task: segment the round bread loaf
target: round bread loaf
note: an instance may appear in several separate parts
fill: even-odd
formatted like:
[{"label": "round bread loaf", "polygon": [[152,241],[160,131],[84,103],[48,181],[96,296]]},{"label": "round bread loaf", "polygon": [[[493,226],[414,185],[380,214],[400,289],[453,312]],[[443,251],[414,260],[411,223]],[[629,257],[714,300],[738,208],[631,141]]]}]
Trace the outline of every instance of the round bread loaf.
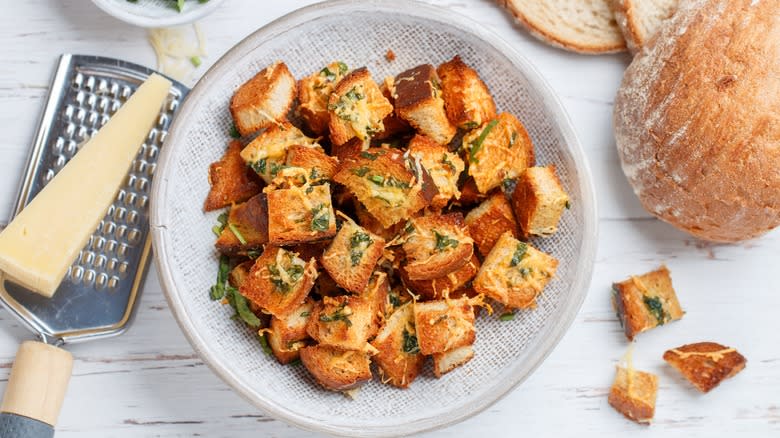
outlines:
[{"label": "round bread loaf", "polygon": [[690,0],[683,2],[670,24],[638,54],[626,72],[615,102],[614,120],[616,141],[624,172],[644,206],[649,212],[681,229],[705,240],[732,242],[759,236],[780,224],[780,0]]}]

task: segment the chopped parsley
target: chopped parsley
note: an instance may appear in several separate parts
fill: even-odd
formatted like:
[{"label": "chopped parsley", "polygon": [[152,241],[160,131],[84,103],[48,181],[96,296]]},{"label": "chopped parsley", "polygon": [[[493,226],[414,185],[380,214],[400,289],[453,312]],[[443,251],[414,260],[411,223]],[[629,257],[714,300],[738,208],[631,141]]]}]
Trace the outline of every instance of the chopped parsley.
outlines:
[{"label": "chopped parsley", "polygon": [[275,178],[280,171],[288,167],[287,165],[281,163],[271,162],[270,167],[270,177]]},{"label": "chopped parsley", "polygon": [[333,81],[339,76],[344,75],[348,70],[348,66],[342,61],[337,62],[338,73],[332,71],[327,67],[323,68],[319,73],[320,75],[325,77],[329,81]]},{"label": "chopped parsley", "polygon": [[241,138],[241,135],[237,128],[235,124],[232,124],[230,128],[229,133],[232,138],[237,139]]},{"label": "chopped parsley", "polygon": [[571,209],[571,204],[569,200],[567,200],[565,204],[565,208],[568,210],[569,209]]},{"label": "chopped parsley", "polygon": [[348,91],[344,96],[350,100],[355,101],[360,100],[365,98],[365,95],[357,90],[357,87],[354,87]]},{"label": "chopped parsley", "polygon": [[250,164],[250,166],[256,173],[260,174],[264,174],[266,173],[267,165],[267,160],[264,158]]},{"label": "chopped parsley", "polygon": [[480,125],[475,121],[469,121],[463,125],[463,128],[466,130],[471,130],[476,128]]},{"label": "chopped parsley", "polygon": [[371,239],[370,235],[361,231],[355,231],[350,238],[350,261],[352,267],[357,266],[360,262],[363,256],[365,249],[373,243],[373,239]]},{"label": "chopped parsley", "polygon": [[504,321],[510,321],[514,319],[515,315],[515,313],[513,312],[507,312],[500,315],[499,320]]},{"label": "chopped parsley", "polygon": [[255,250],[249,250],[246,255],[251,259],[256,259],[262,254],[262,250],[258,249],[253,249]]},{"label": "chopped parsley", "polygon": [[443,164],[452,171],[454,172],[457,170],[455,166],[448,158],[447,154],[445,152],[442,156],[441,163]]},{"label": "chopped parsley", "polygon": [[345,308],[347,303],[346,301],[341,303],[339,307],[335,311],[329,315],[324,314],[319,316],[319,321],[324,322],[328,322],[343,321],[347,327],[351,327],[352,324],[348,317],[352,314],[345,313]]},{"label": "chopped parsley", "polygon": [[312,181],[322,178],[322,176],[321,176],[318,168],[314,167],[311,170],[309,177],[309,180]]},{"label": "chopped parsley", "polygon": [[258,338],[262,349],[264,353],[270,356],[274,353],[273,352],[266,338],[263,334],[258,334]]},{"label": "chopped parsley", "polygon": [[[371,160],[376,160],[379,156],[379,154],[377,153],[371,153],[367,151],[364,151],[360,153],[360,155],[363,159],[364,158]],[[367,126],[367,130],[369,129]]]},{"label": "chopped parsley", "polygon": [[352,169],[351,172],[356,175],[360,177],[364,176],[368,173],[370,169],[366,166],[362,166],[355,169]]},{"label": "chopped parsley", "polygon": [[504,192],[505,193],[509,193],[513,192],[517,185],[517,181],[511,178],[507,178],[502,181],[502,188]]},{"label": "chopped parsley", "polygon": [[644,303],[649,312],[654,316],[657,321],[658,325],[663,325],[667,321],[666,317],[666,313],[664,310],[663,305],[659,297],[652,297],[645,295],[643,298]]},{"label": "chopped parsley", "polygon": [[217,218],[218,224],[213,226],[212,229],[213,233],[218,237],[220,236],[225,227],[227,223],[228,217],[228,213],[226,212],[221,213]]},{"label": "chopped parsley", "polygon": [[[300,265],[294,264],[286,269],[275,264],[268,265],[268,270],[271,275],[270,280],[271,282],[278,291],[284,294],[290,291],[294,285],[296,285],[303,276],[304,272],[304,267]],[[291,283],[288,283],[283,280],[280,270],[284,270],[289,278]]]},{"label": "chopped parsley", "polygon": [[396,293],[392,292],[388,294],[388,298],[389,302],[394,308],[398,307],[402,304],[400,296]]},{"label": "chopped parsley", "polygon": [[410,221],[408,221],[404,229],[404,233],[406,234],[410,234],[415,231],[415,229],[414,224]]},{"label": "chopped parsley", "polygon": [[532,269],[532,268],[525,267],[521,267],[519,271],[523,278],[525,278],[533,272]]},{"label": "chopped parsley", "polygon": [[478,159],[476,157],[478,153],[481,149],[485,140],[494,127],[498,124],[498,120],[496,119],[488,123],[477,138],[470,144],[469,157],[469,162],[474,163],[478,163]]},{"label": "chopped parsley", "polygon": [[250,327],[254,328],[258,328],[262,325],[260,319],[253,313],[249,307],[247,300],[236,288],[228,287],[227,290],[232,296],[236,311],[239,318]]},{"label": "chopped parsley", "polygon": [[300,317],[308,317],[310,316],[310,312],[309,311],[305,311],[301,313],[300,312]]},{"label": "chopped parsley", "polygon": [[449,247],[455,248],[459,245],[459,241],[450,237],[446,235],[442,234],[435,230],[433,230],[436,242],[435,243],[435,250],[440,252],[445,250]]},{"label": "chopped parsley", "polygon": [[416,335],[411,333],[404,327],[403,334],[403,342],[402,349],[404,353],[411,354],[419,354],[420,350],[418,342]]},{"label": "chopped parsley", "polygon": [[385,181],[384,177],[380,175],[372,175],[368,177],[369,180],[378,185],[383,186]]},{"label": "chopped parsley", "polygon": [[512,258],[510,262],[510,267],[514,267],[518,265],[525,256],[527,251],[527,244],[523,242],[519,242],[517,246]]},{"label": "chopped parsley", "polygon": [[315,231],[327,231],[329,227],[330,223],[330,209],[326,207],[326,205],[321,203],[316,207],[311,210],[312,217],[311,224],[311,229]]},{"label": "chopped parsley", "polygon": [[228,226],[231,231],[236,237],[242,245],[246,245],[247,244],[247,240],[245,238],[234,224],[228,222]]},{"label": "chopped parsley", "polygon": [[226,284],[230,269],[230,265],[229,258],[224,255],[220,257],[216,284],[211,287],[209,295],[212,300],[218,300],[225,297],[226,289]]}]

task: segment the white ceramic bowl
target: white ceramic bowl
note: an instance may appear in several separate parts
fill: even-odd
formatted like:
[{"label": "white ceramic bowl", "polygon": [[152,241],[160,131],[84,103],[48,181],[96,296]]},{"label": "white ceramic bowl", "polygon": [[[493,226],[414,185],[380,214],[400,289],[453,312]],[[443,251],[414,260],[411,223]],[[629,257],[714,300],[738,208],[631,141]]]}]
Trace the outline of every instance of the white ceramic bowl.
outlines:
[{"label": "white ceramic bowl", "polygon": [[213,12],[223,0],[210,0],[204,4],[196,0],[186,0],[182,12],[171,7],[169,0],[139,0],[135,2],[129,2],[125,0],[92,0],[94,4],[108,14],[120,20],[141,27],[158,28],[185,24],[193,22]]},{"label": "white ceramic bowl", "polygon": [[[575,319],[590,282],[596,247],[597,221],[594,194],[587,162],[569,120],[555,94],[528,61],[494,34],[464,17],[442,9],[405,0],[333,1],[304,8],[277,20],[246,38],[221,58],[196,85],[180,109],[163,148],[153,186],[151,219],[157,268],[172,311],[190,342],[206,363],[232,387],[265,412],[306,429],[340,435],[369,436],[403,435],[453,424],[483,410],[515,388],[540,365]],[[209,300],[207,292],[216,279],[217,262],[211,229],[219,212],[204,214],[201,207],[208,190],[207,165],[219,158],[230,138],[229,100],[235,89],[265,66],[278,59],[284,60],[297,78],[307,75],[333,60],[342,60],[352,67],[366,65],[377,79],[426,62],[436,65],[458,54],[477,69],[492,91],[500,110],[515,113],[525,124],[535,144],[538,164],[555,164],[573,203],[553,238],[534,240],[533,244],[561,260],[556,276],[546,289],[534,311],[520,311],[513,322],[500,322],[496,315],[477,320],[476,357],[461,368],[435,380],[429,365],[408,390],[398,390],[374,380],[361,389],[355,400],[319,388],[302,366],[281,366],[263,353],[255,334],[231,319],[232,309]],[[389,48],[397,54],[394,62],[388,62],[384,56]]]}]

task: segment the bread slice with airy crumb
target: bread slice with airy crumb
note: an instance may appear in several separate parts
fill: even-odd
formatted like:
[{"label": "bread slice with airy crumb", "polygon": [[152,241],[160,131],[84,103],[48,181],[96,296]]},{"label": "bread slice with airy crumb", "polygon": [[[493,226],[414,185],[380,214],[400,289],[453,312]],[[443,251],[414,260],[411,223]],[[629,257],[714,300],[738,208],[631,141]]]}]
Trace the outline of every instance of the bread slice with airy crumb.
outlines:
[{"label": "bread slice with airy crumb", "polygon": [[509,232],[505,232],[498,240],[493,248],[485,259],[482,266],[473,283],[475,290],[499,302],[512,309],[524,309],[536,307],[536,301],[538,297],[555,274],[559,262],[553,257],[534,248],[528,243],[518,241]]},{"label": "bread slice with airy crumb", "polygon": [[425,355],[446,352],[466,345],[470,345],[474,343],[476,335],[474,324],[475,318],[474,309],[468,296],[454,300],[439,300],[414,303],[415,325],[420,352]]},{"label": "bread slice with airy crumb", "polygon": [[285,63],[278,61],[265,68],[252,78],[239,87],[233,95],[230,105],[230,109],[236,128],[243,137],[256,132],[260,129],[275,125],[287,120],[287,114],[290,109],[296,94],[296,80],[290,72]]},{"label": "bread slice with airy crumb", "polygon": [[526,238],[533,236],[549,237],[557,231],[559,221],[565,210],[570,207],[570,200],[559,179],[554,164],[544,167],[530,167],[518,178],[516,187],[512,195],[513,208],[518,222],[521,234]]},{"label": "bread slice with airy crumb", "polygon": [[268,227],[269,243],[277,245],[290,245],[294,244],[319,241],[329,239],[336,235],[336,223],[334,211],[331,203],[330,184],[324,184],[315,186],[299,187],[291,187],[287,189],[276,189],[267,193],[269,214]]},{"label": "bread slice with airy crumb", "polygon": [[475,277],[480,268],[480,263],[478,258],[475,253],[468,262],[460,268],[442,277],[436,278],[429,280],[413,280],[409,278],[403,265],[400,270],[400,275],[404,285],[418,295],[423,300],[428,300],[443,299],[447,297],[454,298],[453,292],[457,291],[462,288]]},{"label": "bread slice with airy crumb", "polygon": [[693,344],[688,344],[666,351],[663,356],[664,360],[677,370],[700,391],[706,393],[716,387],[724,380],[732,377],[744,369],[747,361],[736,349],[712,342],[700,342]]},{"label": "bread slice with airy crumb", "polygon": [[288,123],[274,125],[264,131],[249,143],[241,152],[241,158],[269,185],[282,169],[286,167],[287,152],[290,147],[295,145],[321,149],[316,140],[307,136],[296,127]]},{"label": "bread slice with airy crumb", "polygon": [[614,283],[612,289],[612,303],[617,313],[627,338],[631,341],[637,334],[682,318],[684,314],[672,284],[670,273],[665,265],[656,270],[640,276],[632,276],[628,279],[618,283]]},{"label": "bread slice with airy crumb", "polygon": [[447,115],[451,123],[461,129],[473,129],[496,117],[496,106],[489,90],[476,71],[463,62],[458,54],[453,59],[440,65],[437,69],[437,73],[441,81],[442,95]]},{"label": "bread slice with airy crumb", "polygon": [[300,353],[300,359],[305,367],[320,385],[327,389],[335,391],[346,391],[355,388],[372,379],[369,356],[365,352],[346,350],[324,345],[317,345],[301,348]]},{"label": "bread slice with airy crumb", "polygon": [[658,385],[658,376],[649,373],[619,366],[618,365],[615,379],[608,397],[609,404],[616,410],[627,418],[641,424],[649,424],[654,416]]},{"label": "bread slice with airy crumb", "polygon": [[473,242],[464,223],[462,213],[450,213],[445,215],[437,214],[414,218],[409,223],[405,230],[402,247],[406,256],[406,261],[403,267],[407,277],[412,280],[428,280],[443,277],[461,268],[471,260],[474,251]]},{"label": "bread slice with airy crumb", "polygon": [[465,218],[465,223],[468,227],[470,234],[482,256],[486,257],[492,249],[502,234],[506,232],[511,233],[513,237],[519,237],[518,229],[514,214],[511,205],[502,192],[496,192],[478,206],[470,211]]},{"label": "bread slice with airy crumb", "polygon": [[415,135],[408,144],[409,155],[420,160],[421,164],[430,176],[438,191],[431,202],[431,207],[435,209],[443,209],[452,199],[456,200],[461,196],[457,185],[459,178],[465,167],[465,163],[456,153],[450,152],[446,147],[441,145],[430,138],[422,135]]},{"label": "bread slice with airy crumb", "polygon": [[252,170],[247,167],[240,154],[243,147],[241,141],[231,141],[223,156],[209,166],[208,180],[211,187],[204,204],[204,211],[211,211],[230,206],[236,203],[244,202],[261,191],[261,183]]},{"label": "bread slice with airy crumb", "polygon": [[215,246],[220,253],[231,256],[246,255],[250,252],[260,250],[264,244],[268,243],[268,210],[267,197],[265,193],[259,193],[245,202],[231,207],[226,224],[215,243]]},{"label": "bread slice with airy crumb", "polygon": [[665,21],[673,15],[677,8],[679,0],[612,0],[612,6],[616,21],[621,30],[630,51],[634,54],[641,50],[658,31]]},{"label": "bread slice with airy crumb", "polygon": [[385,129],[382,122],[385,117],[392,113],[393,107],[373,80],[370,73],[366,68],[362,67],[347,74],[336,86],[328,101],[330,140],[335,145],[341,145],[353,138],[357,137],[367,145],[369,140],[375,135]]},{"label": "bread slice with airy crumb", "polygon": [[298,84],[298,97],[299,103],[297,110],[311,132],[317,135],[327,134],[330,117],[328,110],[328,100],[336,85],[349,71],[348,65],[340,61],[335,61],[326,66],[319,71],[300,80]]},{"label": "bread slice with airy crumb", "polygon": [[342,288],[353,293],[360,293],[365,290],[376,265],[384,250],[385,240],[354,223],[346,220],[329,246],[325,251],[321,259],[321,264],[330,275]]},{"label": "bread slice with airy crumb", "polygon": [[472,345],[466,345],[441,353],[436,353],[432,355],[434,367],[434,375],[438,378],[442,377],[445,374],[463,365],[469,361],[474,357],[474,350]]},{"label": "bread slice with airy crumb", "polygon": [[377,364],[380,375],[380,380],[384,383],[401,388],[407,388],[419,374],[426,358],[420,353],[415,327],[413,303],[409,302],[401,306],[390,315],[376,337],[371,344],[379,352],[373,356],[373,361]]},{"label": "bread slice with airy crumb", "polygon": [[359,350],[370,351],[371,349],[367,342],[374,325],[374,317],[372,303],[362,297],[347,295],[334,297],[323,297],[322,301],[317,303],[312,311],[312,315],[307,324],[306,331],[313,339],[322,344],[349,350]]},{"label": "bread slice with airy crumb", "polygon": [[405,71],[397,75],[395,79],[393,96],[395,100],[395,112],[412,126],[420,133],[443,145],[449,144],[457,131],[456,127],[450,122],[445,111],[442,97],[440,81],[434,67],[429,64],[424,64]]},{"label": "bread slice with airy crumb", "polygon": [[495,118],[487,121],[477,128],[464,135],[462,145],[469,164],[468,174],[473,177],[479,192],[485,193],[500,186],[505,179],[512,179],[518,177],[529,167],[534,165],[535,158],[533,144],[523,124],[515,117],[508,113],[501,113]]},{"label": "bread slice with airy crumb", "polygon": [[293,362],[299,358],[300,349],[306,346],[306,341],[309,337],[306,331],[306,324],[311,314],[313,306],[313,301],[307,298],[299,307],[294,310],[285,318],[271,317],[269,330],[265,332],[265,336],[274,356],[280,364],[287,364]]}]

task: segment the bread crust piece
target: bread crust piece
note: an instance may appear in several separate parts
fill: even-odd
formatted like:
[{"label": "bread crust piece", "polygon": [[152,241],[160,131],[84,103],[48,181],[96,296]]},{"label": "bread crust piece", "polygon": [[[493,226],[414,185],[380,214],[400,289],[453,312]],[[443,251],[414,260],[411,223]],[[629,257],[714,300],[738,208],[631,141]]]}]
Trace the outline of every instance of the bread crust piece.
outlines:
[{"label": "bread crust piece", "polygon": [[297,187],[275,190],[267,192],[269,213],[268,230],[269,242],[276,245],[289,245],[326,240],[336,235],[336,224],[335,215],[331,203],[330,184],[317,185],[319,186]]},{"label": "bread crust piece", "polygon": [[444,108],[444,101],[441,95],[441,85],[435,69],[431,64],[424,64],[405,71],[396,76],[394,84],[395,88],[393,94],[396,114],[405,120],[419,132],[431,138],[438,143],[446,145],[451,141],[457,131],[456,127],[450,123]]},{"label": "bread crust piece", "polygon": [[297,109],[311,132],[317,135],[327,134],[330,117],[327,106],[329,98],[336,85],[348,72],[348,66],[339,60],[331,63],[319,71],[300,80],[298,84],[298,99],[300,103]]},{"label": "bread crust piece", "polygon": [[293,167],[299,167],[306,170],[308,182],[312,184],[319,184],[331,180],[337,171],[339,164],[338,159],[329,156],[319,148],[315,148],[303,146],[294,145],[288,148],[286,158],[286,165]]},{"label": "bread crust piece", "polygon": [[230,109],[236,128],[242,136],[247,136],[263,128],[277,124],[286,120],[288,112],[293,102],[296,92],[296,82],[285,63],[278,61],[264,69],[237,89],[231,100]]},{"label": "bread crust piece", "polygon": [[363,297],[345,295],[334,297],[325,297],[313,307],[311,316],[307,322],[306,331],[312,338],[321,344],[348,350],[370,351],[370,346],[366,343],[374,327],[374,315],[372,303]]},{"label": "bread crust piece", "polygon": [[492,249],[502,234],[509,231],[513,237],[517,238],[519,234],[516,220],[511,206],[503,192],[496,192],[478,206],[470,211],[465,218],[465,223],[468,227],[471,235],[481,255],[485,258]]},{"label": "bread crust piece", "polygon": [[306,346],[306,340],[309,336],[306,332],[306,323],[311,314],[313,303],[311,299],[307,298],[300,306],[283,319],[275,317],[271,317],[269,328],[271,330],[265,332],[265,336],[273,354],[279,363],[283,364],[287,364],[299,358],[299,350]]},{"label": "bread crust piece", "polygon": [[413,303],[409,302],[401,306],[390,315],[377,336],[372,342],[372,346],[379,352],[372,359],[378,366],[381,381],[400,388],[407,388],[419,374],[426,358],[420,353],[414,322],[414,314]]},{"label": "bread crust piece", "polygon": [[456,200],[461,196],[457,186],[459,178],[465,167],[463,160],[455,153],[451,152],[444,146],[437,143],[431,138],[421,135],[415,135],[408,144],[408,149],[410,156],[420,159],[422,165],[430,176],[438,191],[431,201],[431,207],[435,209],[443,209],[452,199]]},{"label": "bread crust piece", "polygon": [[[260,193],[243,203],[235,205],[230,209],[226,225],[214,245],[220,253],[231,256],[245,255],[250,251],[259,250],[264,244],[268,243],[268,210],[267,197],[265,193]],[[240,234],[244,242],[239,239],[236,232]]]},{"label": "bread crust piece", "polygon": [[474,326],[475,317],[474,309],[468,296],[454,300],[439,300],[414,303],[415,325],[420,352],[425,355],[440,353],[474,343],[476,334]]},{"label": "bread crust piece", "polygon": [[744,369],[747,361],[741,354],[734,349],[712,342],[701,342],[685,345],[666,351],[662,358],[676,369],[701,392],[708,392],[720,384],[723,380],[732,377]]},{"label": "bread crust piece", "polygon": [[428,280],[411,280],[402,265],[400,275],[404,284],[416,294],[420,295],[422,300],[428,300],[443,299],[446,297],[455,298],[455,292],[462,288],[475,277],[480,268],[480,263],[476,254],[473,254],[470,260],[462,267],[450,273],[445,276]]},{"label": "bread crust piece", "polygon": [[330,140],[335,145],[342,145],[356,136],[366,144],[375,134],[384,131],[382,120],[393,111],[393,107],[384,96],[366,68],[362,67],[351,72],[342,79],[336,86],[328,101]]},{"label": "bread crust piece", "polygon": [[612,302],[628,340],[632,341],[637,334],[649,330],[663,324],[680,319],[684,315],[673,288],[669,270],[665,265],[656,270],[640,276],[634,276],[622,282],[613,284]]},{"label": "bread crust piece", "polygon": [[665,0],[649,2],[644,2],[640,0],[612,0],[612,8],[618,25],[626,41],[627,47],[632,54],[636,54],[657,32],[661,24],[672,16],[679,0]]},{"label": "bread crust piece", "polygon": [[641,424],[648,424],[653,420],[658,386],[658,376],[648,373],[618,366],[615,379],[610,391],[608,399],[609,404],[627,418]]},{"label": "bread crust piece", "polygon": [[384,131],[376,134],[373,138],[376,140],[383,140],[406,134],[413,131],[413,129],[409,123],[400,117],[398,115],[395,110],[395,100],[393,96],[395,78],[391,76],[387,76],[383,81],[380,87],[381,92],[394,108],[393,112],[386,116],[383,120]]},{"label": "bread crust piece", "polygon": [[527,239],[532,235],[546,237],[550,236],[556,232],[560,218],[569,206],[569,196],[564,190],[556,172],[555,164],[544,167],[530,167],[518,178],[516,187],[512,195],[512,202],[515,215],[522,236]]},{"label": "bread crust piece", "polygon": [[319,145],[315,139],[308,137],[296,127],[286,122],[271,126],[256,137],[241,151],[241,158],[269,185],[285,166],[288,149],[295,145],[320,149]]},{"label": "bread crust piece", "polygon": [[464,223],[462,213],[451,213],[444,215],[434,214],[412,219],[406,228],[402,247],[406,256],[406,262],[403,267],[408,278],[412,280],[428,280],[443,277],[461,268],[471,260],[474,251],[473,242]]},{"label": "bread crust piece", "polygon": [[624,173],[647,211],[694,236],[711,241],[733,242],[758,237],[780,224],[780,148],[780,124],[773,122],[780,118],[780,80],[775,73],[780,69],[780,57],[765,55],[777,52],[780,39],[780,2],[741,0],[693,0],[680,3],[678,11],[644,50],[637,55],[625,75],[616,99],[614,113],[615,138]]},{"label": "bread crust piece", "polygon": [[344,289],[353,293],[360,293],[365,290],[378,260],[382,255],[385,247],[385,240],[352,222],[344,222],[333,240],[322,256],[321,264],[334,280]]},{"label": "bread crust piece", "polygon": [[472,345],[467,345],[445,352],[432,354],[434,366],[434,375],[438,378],[442,377],[445,374],[463,365],[469,361],[474,357],[474,350]]},{"label": "bread crust piece", "polygon": [[344,350],[333,347],[321,345],[303,347],[300,351],[300,357],[303,364],[321,386],[327,389],[335,391],[345,391],[359,386],[366,382],[371,380],[370,359],[365,352]]},{"label": "bread crust piece", "polygon": [[247,167],[240,154],[243,146],[240,141],[235,140],[230,142],[223,156],[217,161],[211,164],[209,168],[208,179],[211,187],[204,204],[204,211],[212,211],[245,201],[261,191],[261,183],[252,170]]},{"label": "bread crust piece", "polygon": [[437,73],[441,81],[442,93],[447,116],[451,123],[462,129],[471,129],[481,125],[486,121],[496,117],[496,106],[489,90],[476,71],[464,63],[458,54],[453,59],[440,65],[437,69]]}]

